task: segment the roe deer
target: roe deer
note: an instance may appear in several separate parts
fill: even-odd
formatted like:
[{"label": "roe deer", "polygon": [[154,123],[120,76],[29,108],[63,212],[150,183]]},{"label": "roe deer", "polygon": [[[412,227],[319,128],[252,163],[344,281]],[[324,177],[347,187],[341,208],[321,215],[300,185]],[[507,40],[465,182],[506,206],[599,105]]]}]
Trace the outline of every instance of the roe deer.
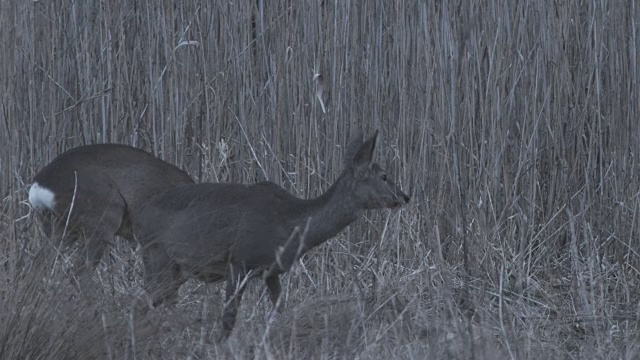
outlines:
[{"label": "roe deer", "polygon": [[111,144],[98,144],[78,147],[64,152],[36,174],[29,192],[29,202],[43,215],[42,222],[57,247],[61,242],[65,248],[78,240],[80,236],[86,237],[86,243],[83,249],[83,258],[77,265],[76,271],[79,275],[89,266],[95,270],[111,237],[117,234],[133,242],[132,220],[143,203],[154,195],[179,185],[194,182],[188,174],[177,167],[142,150],[125,145]]},{"label": "roe deer", "polygon": [[204,183],[180,186],[154,197],[148,201],[134,221],[134,234],[141,245],[145,272],[145,288],[155,307],[164,301],[176,302],[179,287],[190,277],[209,282],[226,281],[226,302],[223,310],[221,340],[227,339],[233,329],[237,311],[247,280],[261,274],[266,283],[270,299],[276,307],[280,293],[279,275],[287,270],[298,257],[334,236],[358,218],[365,209],[398,208],[410,200],[387,176],[384,169],[372,162],[378,131],[363,144],[361,135],[347,146],[343,172],[331,187],[319,197],[307,200],[298,198],[272,182],[264,182],[251,185],[212,183]]}]

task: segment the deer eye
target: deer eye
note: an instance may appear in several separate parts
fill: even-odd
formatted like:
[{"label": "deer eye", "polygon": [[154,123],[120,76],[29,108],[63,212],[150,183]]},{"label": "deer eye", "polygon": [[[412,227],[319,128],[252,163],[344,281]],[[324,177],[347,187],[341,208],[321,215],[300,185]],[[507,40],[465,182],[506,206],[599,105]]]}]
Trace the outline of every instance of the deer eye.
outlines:
[{"label": "deer eye", "polygon": [[386,174],[382,174],[381,177],[382,181],[386,181],[385,182],[387,181],[387,176]]}]

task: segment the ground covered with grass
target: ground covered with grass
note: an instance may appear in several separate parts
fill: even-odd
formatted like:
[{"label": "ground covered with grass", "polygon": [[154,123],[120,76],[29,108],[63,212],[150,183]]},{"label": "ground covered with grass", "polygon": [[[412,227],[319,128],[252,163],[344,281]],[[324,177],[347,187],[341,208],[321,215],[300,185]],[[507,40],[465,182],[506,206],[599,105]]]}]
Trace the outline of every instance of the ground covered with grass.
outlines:
[{"label": "ground covered with grass", "polygon": [[[125,2],[117,6],[101,1],[24,2],[11,0],[0,3],[0,88],[0,325],[0,359],[144,358],[317,359],[441,359],[639,358],[639,169],[635,156],[640,153],[639,90],[640,9],[633,3],[591,2],[544,3],[503,1],[423,2],[288,1],[145,3]],[[413,200],[399,211],[371,212],[324,245],[305,255],[283,279],[284,312],[275,316],[262,283],[253,281],[244,297],[235,330],[226,344],[214,343],[223,304],[223,286],[190,282],[182,289],[178,306],[140,313],[142,271],[139,251],[118,239],[94,276],[96,287],[80,293],[71,285],[69,267],[75,249],[60,253],[53,249],[26,199],[32,176],[63,150],[82,144],[123,143],[140,147],[188,171],[197,181],[252,182],[270,179],[300,197],[314,197],[326,190],[341,170],[344,145],[351,133],[380,129],[378,160]]]}]

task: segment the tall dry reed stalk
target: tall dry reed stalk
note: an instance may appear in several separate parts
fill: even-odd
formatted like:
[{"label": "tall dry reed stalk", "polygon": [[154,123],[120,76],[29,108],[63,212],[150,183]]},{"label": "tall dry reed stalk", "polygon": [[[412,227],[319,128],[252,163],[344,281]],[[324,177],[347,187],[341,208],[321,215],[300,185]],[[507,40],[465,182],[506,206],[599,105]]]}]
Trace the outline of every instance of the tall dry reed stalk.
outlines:
[{"label": "tall dry reed stalk", "polygon": [[[192,320],[173,332],[139,335],[138,341],[164,349],[163,355],[290,358],[358,356],[362,358],[414,357],[491,358],[589,357],[635,358],[639,352],[637,342],[639,241],[637,156],[640,152],[638,55],[640,11],[635,2],[391,1],[188,1],[178,2],[40,1],[30,2],[11,0],[0,3],[0,31],[3,47],[0,57],[0,193],[2,197],[0,263],[9,270],[3,278],[0,296],[6,304],[0,316],[40,330],[62,325],[79,330],[83,317],[63,316],[54,323],[34,322],[14,314],[10,294],[23,294],[35,309],[46,305],[29,294],[42,278],[17,276],[45,241],[27,216],[26,189],[32,175],[61,151],[80,144],[115,142],[140,146],[184,168],[201,181],[253,182],[268,178],[307,198],[324,190],[338,174],[346,137],[357,129],[381,128],[384,152],[380,158],[416,201],[400,214],[384,214],[382,221],[361,221],[342,236],[306,257],[285,280],[288,312],[274,322],[265,321],[267,303],[259,290],[247,295],[238,333],[226,348],[209,344]],[[148,347],[131,348],[132,332],[125,326],[121,332],[104,332],[104,342],[79,343],[119,358],[143,354]],[[117,293],[133,292],[138,282],[104,280],[106,305],[99,305],[108,318],[118,318]],[[219,302],[195,304],[202,292],[185,293],[183,307],[174,311],[174,319],[197,313],[218,314]],[[127,261],[111,261],[100,279],[133,276]],[[21,341],[0,336],[0,358],[33,341],[24,330]],[[323,74],[325,114],[317,101],[315,74]],[[62,358],[69,353],[42,346],[42,354]]]}]

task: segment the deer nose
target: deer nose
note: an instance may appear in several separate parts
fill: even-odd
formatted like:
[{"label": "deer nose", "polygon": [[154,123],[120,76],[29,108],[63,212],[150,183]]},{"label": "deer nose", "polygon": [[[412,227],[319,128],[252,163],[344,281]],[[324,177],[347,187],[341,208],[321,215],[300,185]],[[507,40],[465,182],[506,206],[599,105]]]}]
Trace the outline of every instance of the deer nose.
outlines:
[{"label": "deer nose", "polygon": [[410,199],[410,196],[406,195],[407,194],[402,193],[402,197],[405,203],[409,203]]}]

